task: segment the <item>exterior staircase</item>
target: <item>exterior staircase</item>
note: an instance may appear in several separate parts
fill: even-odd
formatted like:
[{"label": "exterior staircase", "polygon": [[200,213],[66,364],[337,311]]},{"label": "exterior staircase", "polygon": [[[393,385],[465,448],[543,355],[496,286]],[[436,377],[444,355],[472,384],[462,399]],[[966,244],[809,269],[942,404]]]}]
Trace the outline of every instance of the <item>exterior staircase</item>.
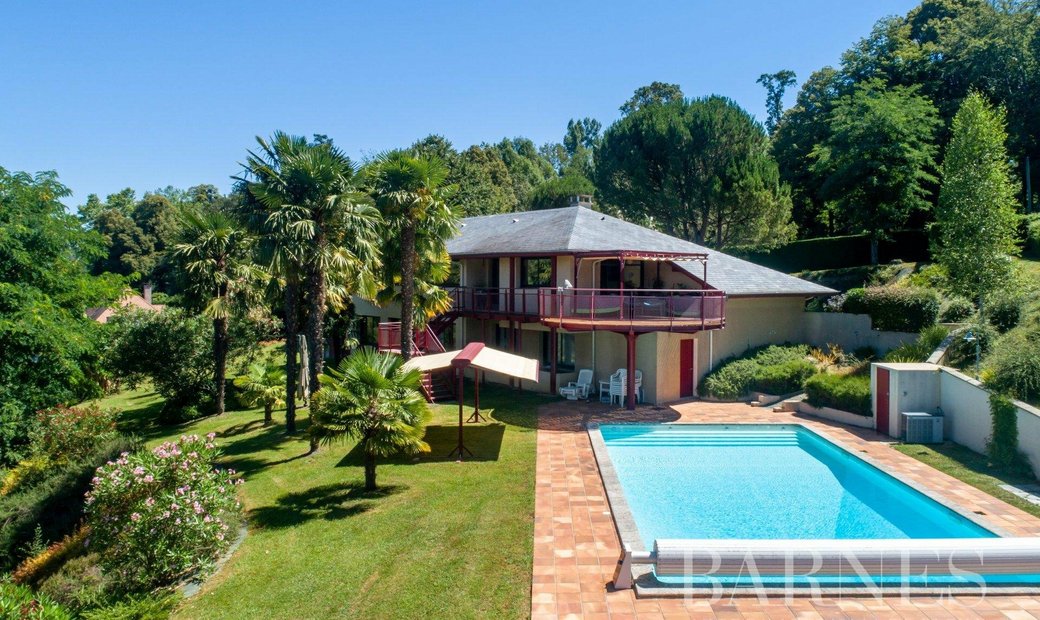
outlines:
[{"label": "exterior staircase", "polygon": [[[438,336],[455,320],[455,315],[445,320],[443,314],[429,321],[424,330],[417,330],[414,334],[412,356],[418,356],[446,352]],[[422,373],[421,389],[428,402],[434,403],[454,400],[456,396],[452,369]],[[400,322],[385,322],[379,324],[378,347],[380,351],[388,351],[400,354]]]}]

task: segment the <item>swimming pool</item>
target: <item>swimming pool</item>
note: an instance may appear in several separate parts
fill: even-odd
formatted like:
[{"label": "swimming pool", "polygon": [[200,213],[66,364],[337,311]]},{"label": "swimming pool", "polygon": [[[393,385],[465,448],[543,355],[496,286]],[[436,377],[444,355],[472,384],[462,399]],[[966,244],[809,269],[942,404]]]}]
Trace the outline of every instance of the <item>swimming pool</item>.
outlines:
[{"label": "swimming pool", "polygon": [[641,536],[646,541],[669,538],[802,539],[982,538],[996,535],[801,426],[631,425],[601,425],[600,431]]},{"label": "swimming pool", "polygon": [[967,514],[945,505],[801,425],[604,424],[589,431],[618,530],[626,550],[619,565],[619,575],[630,568],[638,589],[641,574],[634,564],[654,565],[651,588],[666,586],[801,587],[805,585],[835,587],[1035,586],[1040,580],[1040,540],[1003,538]]}]

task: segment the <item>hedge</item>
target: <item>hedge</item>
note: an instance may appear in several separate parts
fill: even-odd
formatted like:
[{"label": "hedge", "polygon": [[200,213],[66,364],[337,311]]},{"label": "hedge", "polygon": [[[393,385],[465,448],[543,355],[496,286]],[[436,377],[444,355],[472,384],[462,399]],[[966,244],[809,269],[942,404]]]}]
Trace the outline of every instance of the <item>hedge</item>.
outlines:
[{"label": "hedge", "polygon": [[1040,212],[1022,216],[1021,222],[1023,246],[1023,254],[1029,257],[1040,258]]},{"label": "hedge", "polygon": [[[768,252],[751,249],[737,250],[732,252],[752,262],[785,272],[855,267],[869,264],[870,254],[870,238],[867,234],[818,238],[796,241]],[[898,260],[921,262],[930,260],[929,241],[925,232],[916,230],[904,230],[891,233],[892,241],[882,241],[879,245],[879,261],[883,263]]]},{"label": "hedge", "polygon": [[11,571],[25,556],[24,550],[27,544],[32,541],[38,525],[45,544],[59,540],[74,531],[83,517],[84,496],[98,467],[115,458],[122,452],[133,450],[133,443],[124,439],[116,439],[106,443],[91,455],[78,462],[52,468],[42,480],[18,489],[10,494],[0,498],[0,571]]},{"label": "hedge", "polygon": [[752,386],[755,391],[773,395],[783,395],[801,390],[806,380],[817,373],[817,367],[812,363],[803,359],[797,359],[774,365],[760,367],[754,377]]},{"label": "hedge", "polygon": [[847,292],[841,306],[841,312],[870,315],[873,329],[889,331],[917,332],[936,323],[939,314],[940,302],[938,294],[933,290],[920,288],[885,286],[853,289]]},{"label": "hedge", "polygon": [[[724,400],[737,400],[747,395],[755,386],[757,380],[765,368],[782,365],[795,360],[804,360],[809,351],[807,345],[771,345],[763,348],[751,349],[741,356],[726,359],[700,383],[699,392],[702,396],[709,396]],[[780,375],[789,371],[779,371],[764,381],[782,383]],[[795,390],[788,388],[785,393]],[[787,382],[791,377],[783,377]]]},{"label": "hedge", "polygon": [[808,379],[805,384],[808,403],[815,407],[828,407],[841,410],[860,415],[871,416],[871,397],[869,376],[857,375],[818,374]]}]

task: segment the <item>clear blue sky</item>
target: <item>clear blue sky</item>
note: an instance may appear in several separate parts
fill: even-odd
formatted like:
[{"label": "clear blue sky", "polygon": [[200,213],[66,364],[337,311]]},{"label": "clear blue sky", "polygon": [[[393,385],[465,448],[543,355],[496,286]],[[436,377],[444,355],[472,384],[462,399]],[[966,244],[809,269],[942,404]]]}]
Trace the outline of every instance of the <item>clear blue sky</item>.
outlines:
[{"label": "clear blue sky", "polygon": [[56,170],[75,193],[69,205],[81,203],[89,192],[105,195],[130,185],[140,193],[160,187],[212,183],[226,191],[255,135],[279,129],[300,134],[326,133],[355,157],[406,145],[430,133],[442,133],[458,147],[522,134],[540,144],[561,139],[568,118],[594,116],[607,127],[635,88],[656,80],[679,83],[688,97],[717,93],[731,97],[763,120],[765,92],[755,81],[760,74],[790,67],[801,81],[820,66],[837,63],[841,53],[885,15],[905,13],[917,3],[911,0],[682,1],[476,2],[165,2],[16,2],[5,5],[0,48],[0,166],[12,170]]}]

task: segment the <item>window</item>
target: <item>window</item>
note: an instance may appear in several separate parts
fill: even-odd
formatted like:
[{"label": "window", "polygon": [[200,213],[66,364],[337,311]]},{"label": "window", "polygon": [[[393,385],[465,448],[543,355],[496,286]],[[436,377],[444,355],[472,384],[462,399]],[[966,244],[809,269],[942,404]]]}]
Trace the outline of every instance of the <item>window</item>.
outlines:
[{"label": "window", "polygon": [[460,281],[461,265],[459,261],[454,260],[450,262],[450,269],[449,274],[443,285],[448,286],[460,286]]},{"label": "window", "polygon": [[380,322],[380,317],[359,315],[354,325],[355,335],[358,341],[358,346],[366,346],[375,347],[378,343],[378,326]]},{"label": "window", "polygon": [[[557,335],[557,373],[573,372],[576,366],[575,351],[575,343],[574,334],[558,332]],[[542,332],[542,369],[547,371],[551,369],[551,364],[550,331]]]},{"label": "window", "polygon": [[547,257],[542,257],[538,258],[525,258],[521,259],[521,288],[532,288],[552,286],[551,278],[552,272],[552,259]]}]

